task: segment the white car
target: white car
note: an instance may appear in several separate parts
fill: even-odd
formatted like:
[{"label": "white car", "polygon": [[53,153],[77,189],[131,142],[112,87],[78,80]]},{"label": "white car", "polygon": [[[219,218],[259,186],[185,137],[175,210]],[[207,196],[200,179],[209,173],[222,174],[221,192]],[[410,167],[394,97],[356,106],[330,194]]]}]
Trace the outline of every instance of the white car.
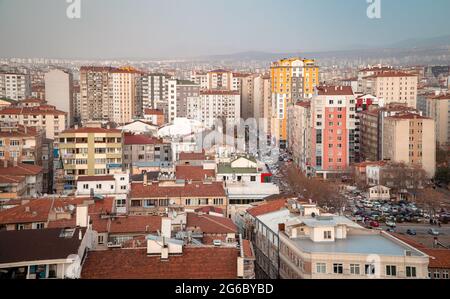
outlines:
[{"label": "white car", "polygon": [[385,224],[389,227],[396,227],[396,223],[392,221],[386,221]]}]

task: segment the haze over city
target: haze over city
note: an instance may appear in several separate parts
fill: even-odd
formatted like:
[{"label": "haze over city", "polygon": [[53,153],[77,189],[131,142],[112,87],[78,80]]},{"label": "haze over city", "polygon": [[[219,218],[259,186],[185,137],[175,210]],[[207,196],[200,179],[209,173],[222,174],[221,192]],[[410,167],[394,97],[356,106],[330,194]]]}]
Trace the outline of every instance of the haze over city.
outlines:
[{"label": "haze over city", "polygon": [[84,58],[138,58],[142,59],[192,57],[207,55],[229,54],[249,51],[282,52],[328,51],[390,47],[395,47],[400,42],[413,39],[417,40],[450,36],[449,0],[433,0],[433,5],[424,0],[402,1],[381,1],[381,19],[369,19],[366,14],[368,3],[364,0],[341,0],[318,0],[314,1],[300,0],[201,0],[183,1],[179,0],[151,1],[128,0],[126,7],[121,0],[81,0],[81,19],[69,19],[66,15],[67,2],[58,0],[0,0],[0,37],[2,41],[0,56],[7,57]]}]

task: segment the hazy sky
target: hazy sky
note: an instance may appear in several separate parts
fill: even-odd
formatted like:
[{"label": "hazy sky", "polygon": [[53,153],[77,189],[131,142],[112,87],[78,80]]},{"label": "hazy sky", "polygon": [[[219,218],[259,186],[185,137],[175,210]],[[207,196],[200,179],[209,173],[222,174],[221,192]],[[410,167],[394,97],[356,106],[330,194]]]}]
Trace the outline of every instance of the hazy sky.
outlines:
[{"label": "hazy sky", "polygon": [[382,18],[378,20],[370,19],[366,16],[367,0],[81,0],[81,19],[70,19],[66,17],[67,0],[0,0],[0,57],[106,58],[139,58],[182,57],[202,55],[225,54],[243,51],[266,51],[270,52],[339,50],[362,46],[385,45],[411,38],[423,38],[450,35],[450,0],[381,0]]}]

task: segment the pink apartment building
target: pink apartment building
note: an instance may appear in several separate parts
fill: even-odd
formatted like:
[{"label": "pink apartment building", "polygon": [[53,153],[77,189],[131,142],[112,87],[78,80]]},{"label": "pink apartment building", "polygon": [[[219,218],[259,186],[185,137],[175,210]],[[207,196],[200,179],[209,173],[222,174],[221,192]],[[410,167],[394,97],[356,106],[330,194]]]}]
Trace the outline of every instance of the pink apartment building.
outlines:
[{"label": "pink apartment building", "polygon": [[311,166],[314,175],[326,178],[338,175],[348,171],[350,164],[355,162],[355,137],[358,133],[355,124],[356,120],[355,116],[356,112],[355,96],[350,86],[321,86],[316,88],[316,93],[311,102]]}]

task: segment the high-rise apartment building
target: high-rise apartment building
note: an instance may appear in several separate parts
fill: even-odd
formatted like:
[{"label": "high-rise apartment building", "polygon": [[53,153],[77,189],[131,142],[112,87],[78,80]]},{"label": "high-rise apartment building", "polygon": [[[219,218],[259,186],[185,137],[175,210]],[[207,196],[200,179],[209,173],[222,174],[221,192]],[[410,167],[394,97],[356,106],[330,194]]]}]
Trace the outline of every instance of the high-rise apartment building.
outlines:
[{"label": "high-rise apartment building", "polygon": [[422,167],[430,178],[434,177],[436,166],[436,147],[435,124],[433,119],[414,114],[406,113],[384,118],[383,141],[383,159],[395,162],[417,165]]},{"label": "high-rise apartment building", "polygon": [[194,119],[202,122],[206,127],[213,128],[215,120],[225,121],[228,123],[234,123],[241,118],[240,112],[241,110],[240,105],[241,103],[239,91],[225,90],[201,90],[198,98],[191,97],[188,101],[188,118]]},{"label": "high-rise apartment building", "polygon": [[157,73],[152,73],[150,74],[143,74],[139,80],[139,87],[142,99],[142,105],[143,109],[156,109],[167,112],[168,106],[168,86],[169,80],[171,76],[167,74]]},{"label": "high-rise apartment building", "polygon": [[196,101],[200,94],[200,86],[194,82],[187,80],[172,79],[169,80],[168,105],[168,122],[173,122],[175,118],[180,117],[186,118],[188,114],[188,100]]},{"label": "high-rise apartment building", "polygon": [[289,119],[289,127],[290,127],[288,139],[290,140],[289,145],[289,149],[292,154],[293,161],[302,171],[308,175],[310,174],[311,156],[311,102],[307,101],[300,101],[294,105],[290,105],[288,109]]},{"label": "high-rise apartment building", "polygon": [[18,101],[23,100],[31,96],[31,83],[30,76],[26,74],[20,73],[0,72],[0,98],[6,98]]},{"label": "high-rise apartment building", "polygon": [[351,163],[355,162],[355,132],[356,126],[355,96],[351,87],[335,86],[321,86],[316,88],[316,94],[311,100],[311,165],[312,175],[327,177],[347,171]]},{"label": "high-rise apartment building", "polygon": [[435,127],[436,141],[439,146],[443,148],[447,148],[450,144],[450,94],[443,94],[441,95],[427,98],[427,116],[431,118],[435,121]]},{"label": "high-rise apartment building", "polygon": [[49,105],[55,106],[57,110],[63,111],[67,113],[67,117],[68,125],[71,126],[74,120],[74,114],[73,91],[73,76],[70,72],[62,70],[57,69],[53,69],[46,73],[44,77],[45,83],[45,99]]},{"label": "high-rise apartment building", "polygon": [[139,94],[137,88],[138,80],[140,77],[140,73],[132,68],[92,67],[81,67],[80,72],[81,112],[80,113],[82,122],[95,121],[112,121],[121,124],[128,123],[136,116],[141,115]]},{"label": "high-rise apartment building", "polygon": [[288,104],[292,104],[304,99],[309,98],[313,95],[315,86],[319,83],[319,69],[315,64],[314,60],[309,60],[298,58],[285,59],[272,63],[271,68],[272,107],[271,136],[282,148],[286,146],[287,138],[287,110]]}]

